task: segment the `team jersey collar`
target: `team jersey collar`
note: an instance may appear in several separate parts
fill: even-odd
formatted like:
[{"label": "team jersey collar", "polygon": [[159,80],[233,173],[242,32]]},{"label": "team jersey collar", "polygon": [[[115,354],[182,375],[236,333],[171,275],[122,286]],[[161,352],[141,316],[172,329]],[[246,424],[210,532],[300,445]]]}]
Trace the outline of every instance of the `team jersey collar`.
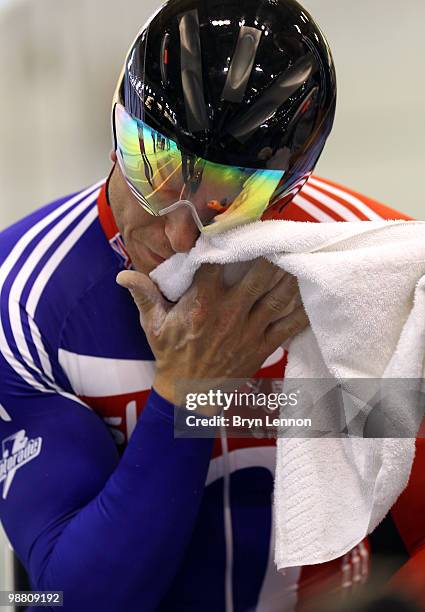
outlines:
[{"label": "team jersey collar", "polygon": [[129,255],[126,249],[125,244],[117,226],[108,200],[107,191],[108,180],[102,186],[98,195],[97,204],[100,224],[109,243],[114,252],[118,257],[121,263],[126,269],[130,269],[133,266]]}]

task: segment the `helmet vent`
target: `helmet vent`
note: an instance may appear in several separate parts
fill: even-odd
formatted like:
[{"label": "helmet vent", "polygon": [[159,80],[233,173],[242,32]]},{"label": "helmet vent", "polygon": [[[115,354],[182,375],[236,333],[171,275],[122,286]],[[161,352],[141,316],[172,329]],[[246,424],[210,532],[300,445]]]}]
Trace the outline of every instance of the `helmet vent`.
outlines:
[{"label": "helmet vent", "polygon": [[229,127],[229,133],[243,144],[259,126],[269,120],[276,112],[288,99],[292,95],[311,77],[315,63],[314,56],[310,54],[297,62],[290,68],[278,77],[274,82],[247,111],[235,119]]},{"label": "helmet vent", "polygon": [[182,14],[179,18],[179,29],[181,48],[181,72],[182,84],[188,129],[193,132],[203,131],[209,129],[209,124],[203,85],[200,34],[198,11],[194,10]]},{"label": "helmet vent", "polygon": [[258,47],[261,37],[262,31],[256,28],[245,26],[241,26],[235,51],[231,62],[222,94],[222,99],[237,103],[242,102],[254,63]]},{"label": "helmet vent", "polygon": [[160,54],[161,54],[160,59],[160,63],[161,77],[163,85],[167,87],[168,81],[168,50],[170,39],[170,34],[166,33],[162,40]]}]

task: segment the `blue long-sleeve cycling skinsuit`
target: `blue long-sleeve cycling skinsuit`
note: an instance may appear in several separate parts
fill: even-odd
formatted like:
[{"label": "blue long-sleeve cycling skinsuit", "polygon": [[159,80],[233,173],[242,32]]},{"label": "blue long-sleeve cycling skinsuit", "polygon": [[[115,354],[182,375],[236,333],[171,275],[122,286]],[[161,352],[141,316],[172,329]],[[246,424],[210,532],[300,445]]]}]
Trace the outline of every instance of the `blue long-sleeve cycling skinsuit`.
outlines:
[{"label": "blue long-sleeve cycling skinsuit", "polygon": [[[9,539],[28,572],[33,589],[64,591],[64,611],[191,612],[290,611],[301,603],[303,590],[333,576],[340,586],[366,577],[368,549],[363,542],[340,560],[310,568],[293,568],[278,574],[273,563],[272,495],[275,446],[271,440],[177,439],[173,437],[173,406],[151,389],[155,367],[154,358],[139,322],[139,314],[128,292],[115,283],[116,274],[128,264],[120,235],[106,236],[99,218],[99,206],[107,206],[104,181],[38,210],[0,234],[0,279],[1,301],[0,338],[0,434],[2,455],[0,465],[0,517]],[[285,355],[281,348],[269,358],[257,375],[278,377],[283,375]]]}]

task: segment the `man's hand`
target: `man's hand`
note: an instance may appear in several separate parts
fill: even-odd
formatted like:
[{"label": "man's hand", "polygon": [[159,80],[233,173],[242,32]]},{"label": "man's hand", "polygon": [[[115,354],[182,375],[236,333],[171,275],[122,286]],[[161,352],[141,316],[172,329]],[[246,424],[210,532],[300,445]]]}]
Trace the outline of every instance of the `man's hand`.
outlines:
[{"label": "man's hand", "polygon": [[126,271],[119,273],[117,283],[129,289],[139,309],[141,323],[156,360],[156,374],[153,386],[158,393],[175,404],[180,405],[182,398],[177,395],[176,382],[183,380],[249,378],[260,368],[265,359],[286,340],[295,335],[307,326],[308,318],[302,306],[296,304],[299,297],[297,279],[261,257],[256,261],[239,283],[230,288],[223,284],[223,266],[218,264],[205,264],[199,268],[189,289],[175,305],[167,303],[149,277],[138,272]]}]

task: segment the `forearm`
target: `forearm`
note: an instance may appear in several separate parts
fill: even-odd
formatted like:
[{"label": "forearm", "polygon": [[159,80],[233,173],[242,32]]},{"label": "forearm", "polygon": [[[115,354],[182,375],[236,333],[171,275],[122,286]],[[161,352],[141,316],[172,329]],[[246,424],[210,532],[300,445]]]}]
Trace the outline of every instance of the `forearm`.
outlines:
[{"label": "forearm", "polygon": [[39,589],[59,589],[64,591],[64,610],[87,610],[100,609],[104,612],[121,609],[150,611],[154,610],[165,593],[180,563],[193,528],[202,495],[210,458],[212,440],[200,439],[173,439],[173,408],[153,391],[120,462],[99,494],[84,507],[52,528],[46,541],[52,542],[50,549],[40,546],[32,555],[32,574]]}]

